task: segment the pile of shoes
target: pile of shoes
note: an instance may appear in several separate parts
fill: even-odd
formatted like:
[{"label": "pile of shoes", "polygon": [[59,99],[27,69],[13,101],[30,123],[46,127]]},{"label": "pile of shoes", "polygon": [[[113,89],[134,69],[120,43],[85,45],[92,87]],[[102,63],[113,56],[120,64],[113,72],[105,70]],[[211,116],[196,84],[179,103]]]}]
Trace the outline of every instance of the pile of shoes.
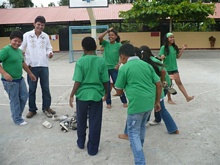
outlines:
[{"label": "pile of shoes", "polygon": [[61,119],[60,121],[61,131],[66,132],[70,131],[69,130],[69,129],[76,130],[77,128],[77,122],[76,117],[68,117],[65,119]]}]

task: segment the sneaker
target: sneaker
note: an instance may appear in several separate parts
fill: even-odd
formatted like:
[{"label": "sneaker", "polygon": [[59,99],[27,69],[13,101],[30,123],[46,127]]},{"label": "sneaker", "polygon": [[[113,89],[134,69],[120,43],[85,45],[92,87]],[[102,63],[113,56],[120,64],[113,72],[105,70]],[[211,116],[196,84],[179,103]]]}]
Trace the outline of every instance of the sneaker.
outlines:
[{"label": "sneaker", "polygon": [[67,125],[66,121],[64,121],[60,123],[61,129],[61,131],[66,132],[68,132],[68,123]]},{"label": "sneaker", "polygon": [[56,114],[56,111],[55,111],[50,108],[45,109],[53,115]]},{"label": "sneaker", "polygon": [[52,114],[48,111],[50,110],[45,110],[43,111],[48,118],[52,118]]},{"label": "sneaker", "polygon": [[27,115],[26,114],[26,118],[31,118],[38,113],[35,111],[36,112],[29,111]]},{"label": "sneaker", "polygon": [[18,125],[21,125],[19,126],[27,125],[27,123],[28,122],[24,121]]},{"label": "sneaker", "polygon": [[149,125],[154,126],[160,124],[160,122],[153,121],[149,121]]},{"label": "sneaker", "polygon": [[119,133],[118,138],[123,139],[129,140],[128,139],[128,135],[126,134],[120,134]]}]

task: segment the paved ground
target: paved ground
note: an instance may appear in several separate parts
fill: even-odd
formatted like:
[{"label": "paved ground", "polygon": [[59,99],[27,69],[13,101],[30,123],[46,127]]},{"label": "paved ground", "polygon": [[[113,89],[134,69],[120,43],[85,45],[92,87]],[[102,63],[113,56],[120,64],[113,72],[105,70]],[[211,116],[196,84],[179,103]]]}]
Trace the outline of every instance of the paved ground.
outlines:
[{"label": "paved ground", "polygon": [[[173,99],[178,105],[165,105],[172,115],[178,126],[180,131],[180,135],[169,135],[166,131],[164,123],[157,126],[147,126],[146,140],[144,146],[144,150],[148,165],[220,165],[220,71],[220,54],[219,50],[196,50],[194,51],[186,51],[182,57],[178,62],[182,81],[189,94],[195,96],[195,100],[189,103],[186,102],[183,96],[177,88],[178,93]],[[9,103],[1,83],[0,88],[0,165],[72,165],[133,165],[133,156],[129,145],[129,141],[118,139],[117,135],[123,132],[126,116],[126,108],[125,110],[117,97],[113,98],[113,106],[112,111],[104,108],[102,133],[100,146],[101,150],[97,155],[92,157],[87,154],[86,150],[81,150],[76,147],[76,131],[71,131],[67,133],[61,133],[59,123],[48,118],[39,110],[37,115],[31,119],[27,119],[28,125],[24,126],[17,126],[13,124],[10,116]],[[68,105],[68,100],[72,87],[73,82],[71,81],[75,63],[68,63],[68,53],[56,53],[55,56],[50,62],[50,83],[52,98],[52,108],[60,114],[73,114],[73,110]],[[51,129],[44,128],[42,124],[46,119],[54,125]],[[38,88],[37,95],[37,102],[40,110],[41,105],[41,95],[40,88]],[[27,106],[23,115],[25,116],[29,110]]]}]

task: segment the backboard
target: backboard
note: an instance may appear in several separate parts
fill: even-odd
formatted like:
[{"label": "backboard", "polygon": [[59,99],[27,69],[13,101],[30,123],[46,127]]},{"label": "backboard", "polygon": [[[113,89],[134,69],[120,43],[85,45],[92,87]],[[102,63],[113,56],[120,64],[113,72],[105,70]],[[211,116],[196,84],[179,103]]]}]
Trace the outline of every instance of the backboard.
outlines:
[{"label": "backboard", "polygon": [[72,8],[93,8],[104,7],[108,7],[108,0],[69,0],[69,7]]}]

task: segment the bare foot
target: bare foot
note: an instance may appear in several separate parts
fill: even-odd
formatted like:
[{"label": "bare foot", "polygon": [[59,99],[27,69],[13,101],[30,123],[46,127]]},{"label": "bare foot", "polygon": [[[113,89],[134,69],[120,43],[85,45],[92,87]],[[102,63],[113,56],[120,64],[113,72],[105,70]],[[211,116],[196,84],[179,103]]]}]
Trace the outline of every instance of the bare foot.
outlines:
[{"label": "bare foot", "polygon": [[194,96],[190,96],[186,99],[187,101],[188,102],[189,102],[194,99]]},{"label": "bare foot", "polygon": [[112,107],[111,104],[107,104],[106,108],[109,109],[113,108]]},{"label": "bare foot", "polygon": [[177,130],[171,133],[172,134],[179,134],[180,133],[179,130]]},{"label": "bare foot", "polygon": [[123,107],[126,108],[128,107],[127,103],[123,103]]},{"label": "bare foot", "polygon": [[171,100],[166,101],[170,104],[177,104],[172,100]]},{"label": "bare foot", "polygon": [[123,139],[129,140],[128,139],[128,135],[126,134],[120,134],[119,133],[118,138]]}]

